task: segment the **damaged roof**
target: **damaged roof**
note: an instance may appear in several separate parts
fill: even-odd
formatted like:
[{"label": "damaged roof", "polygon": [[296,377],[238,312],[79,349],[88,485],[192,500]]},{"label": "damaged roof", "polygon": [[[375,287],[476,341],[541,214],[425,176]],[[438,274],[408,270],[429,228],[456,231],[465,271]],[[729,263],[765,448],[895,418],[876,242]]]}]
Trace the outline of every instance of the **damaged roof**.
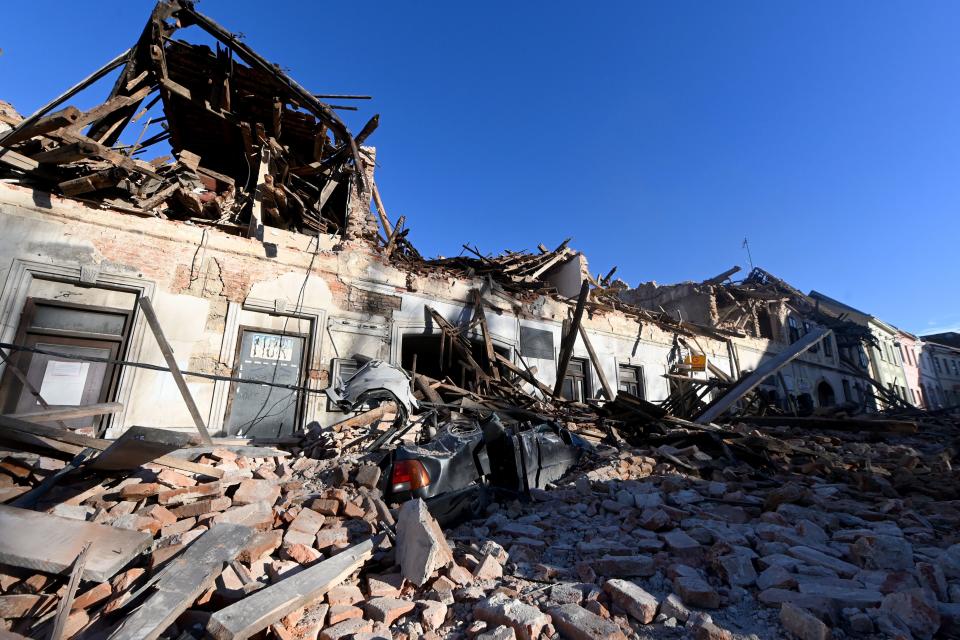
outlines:
[{"label": "damaged roof", "polygon": [[[13,128],[0,134],[0,177],[14,179],[29,186],[133,213],[217,225],[225,230],[256,236],[261,224],[308,233],[336,233],[344,231],[350,184],[367,191],[361,143],[378,127],[376,115],[354,136],[333,109],[207,16],[198,12],[190,0],[161,0],[153,10],[139,38],[131,48],[21,122],[14,116],[0,117]],[[68,103],[76,94],[119,68],[119,73],[106,100],[84,113]],[[215,48],[174,38],[181,29],[195,25],[215,40]],[[174,155],[145,159],[154,146],[165,142]],[[126,129],[141,130],[134,144],[117,143]],[[150,110],[159,103],[162,115]]]}]

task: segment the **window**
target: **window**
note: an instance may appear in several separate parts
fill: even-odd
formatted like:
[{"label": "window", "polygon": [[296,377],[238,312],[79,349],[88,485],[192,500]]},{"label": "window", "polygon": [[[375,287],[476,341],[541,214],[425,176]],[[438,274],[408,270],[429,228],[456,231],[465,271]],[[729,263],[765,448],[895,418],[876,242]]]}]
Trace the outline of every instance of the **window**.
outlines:
[{"label": "window", "polygon": [[[803,335],[808,335],[812,330],[812,325],[806,321],[802,322],[803,331]],[[809,351],[812,353],[819,353],[819,343],[812,345]]]},{"label": "window", "polygon": [[859,360],[861,368],[867,369],[868,365],[868,362],[866,354],[864,350],[861,347],[858,351]]},{"label": "window", "polygon": [[953,371],[954,375],[960,375],[960,369],[958,369],[958,364],[956,360],[952,360]]},{"label": "window", "polygon": [[833,349],[832,336],[828,335],[823,341],[823,346],[824,356],[831,358],[833,357]]},{"label": "window", "polygon": [[590,393],[588,373],[588,360],[581,358],[571,358],[565,373],[562,388],[563,397],[568,400],[579,402],[584,402],[591,397]]},{"label": "window", "polygon": [[642,367],[625,365],[619,365],[619,389],[639,398],[645,398],[643,371]]},{"label": "window", "polygon": [[787,320],[788,324],[789,338],[789,342],[793,343],[799,340],[801,336],[800,331],[800,327],[799,323],[795,317],[791,315]]},{"label": "window", "polygon": [[847,402],[852,402],[852,397],[851,386],[849,380],[845,379],[842,379],[842,388],[844,396],[844,400]]},{"label": "window", "polygon": [[[358,360],[346,358],[334,358],[331,362],[329,382],[331,386],[339,384],[339,382],[345,382],[359,370],[361,364]],[[327,411],[334,412],[338,412],[342,411],[333,401],[327,398]]]},{"label": "window", "polygon": [[336,384],[338,380],[344,382],[350,379],[359,369],[361,364],[358,360],[345,358],[335,358],[332,362],[330,380],[331,385]]},{"label": "window", "polygon": [[938,374],[942,372],[941,365],[939,358],[934,357],[933,359],[932,357],[935,367],[936,371]]}]

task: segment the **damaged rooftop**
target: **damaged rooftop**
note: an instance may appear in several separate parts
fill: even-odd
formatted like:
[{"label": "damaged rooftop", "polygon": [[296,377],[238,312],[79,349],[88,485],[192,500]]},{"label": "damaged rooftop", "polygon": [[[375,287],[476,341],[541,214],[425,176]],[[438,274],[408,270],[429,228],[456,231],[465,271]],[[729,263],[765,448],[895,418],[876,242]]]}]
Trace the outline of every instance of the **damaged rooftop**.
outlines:
[{"label": "damaged rooftop", "polygon": [[882,638],[924,639],[960,637],[960,480],[955,469],[960,408],[960,342],[955,331],[916,335],[850,303],[794,285],[760,266],[719,268],[692,282],[627,284],[614,267],[596,273],[571,239],[493,254],[468,240],[456,256],[425,258],[412,242],[419,218],[391,213],[377,183],[379,114],[363,115],[355,132],[341,118],[370,96],[314,93],[188,0],[158,1],[131,47],[28,115],[0,100],[0,478],[0,633],[10,638],[343,639],[596,640],[610,638],[724,640]]}]

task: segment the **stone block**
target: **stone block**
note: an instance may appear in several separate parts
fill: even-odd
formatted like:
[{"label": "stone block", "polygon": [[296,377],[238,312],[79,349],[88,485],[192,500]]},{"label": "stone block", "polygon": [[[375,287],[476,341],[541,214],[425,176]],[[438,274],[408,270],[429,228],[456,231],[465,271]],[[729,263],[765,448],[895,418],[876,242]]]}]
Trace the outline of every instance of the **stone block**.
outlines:
[{"label": "stone block", "polygon": [[603,588],[609,595],[612,601],[641,623],[648,624],[655,618],[659,604],[658,600],[652,595],[634,583],[621,579],[611,579],[606,582]]}]

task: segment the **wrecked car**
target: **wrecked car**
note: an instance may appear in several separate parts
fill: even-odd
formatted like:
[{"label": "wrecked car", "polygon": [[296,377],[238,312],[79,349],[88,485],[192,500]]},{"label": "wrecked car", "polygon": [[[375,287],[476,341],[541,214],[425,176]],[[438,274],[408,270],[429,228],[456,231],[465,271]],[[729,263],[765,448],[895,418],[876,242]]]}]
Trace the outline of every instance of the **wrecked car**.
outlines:
[{"label": "wrecked car", "polygon": [[[557,480],[576,464],[583,451],[592,448],[585,440],[556,423],[547,421],[504,424],[496,413],[480,411],[475,414],[454,413],[438,423],[434,405],[418,402],[411,390],[411,377],[403,368],[382,361],[370,360],[346,381],[337,380],[325,392],[333,402],[349,412],[386,401],[396,401],[398,414],[390,428],[383,432],[372,431],[373,440],[366,450],[386,452],[380,459],[382,492],[387,502],[403,502],[415,497],[425,500],[435,518],[446,524],[477,514],[485,507],[494,491],[522,494]],[[419,427],[415,443],[400,439],[414,427]],[[410,414],[421,409],[427,409],[413,420]]]},{"label": "wrecked car", "polygon": [[586,441],[556,423],[522,424],[506,428],[495,413],[483,419],[454,414],[449,422],[442,424],[437,434],[425,444],[402,443],[395,447],[380,463],[384,471],[381,489],[387,502],[403,502],[414,497],[424,499],[435,518],[445,525],[479,514],[496,490],[520,495],[534,488],[542,488],[561,477],[577,463],[583,451],[591,447]]},{"label": "wrecked car", "polygon": [[324,391],[332,402],[345,411],[357,410],[365,405],[373,405],[385,400],[395,401],[402,415],[397,418],[403,420],[420,407],[411,390],[411,377],[405,370],[395,365],[379,360],[370,360],[345,381],[337,380]]}]

